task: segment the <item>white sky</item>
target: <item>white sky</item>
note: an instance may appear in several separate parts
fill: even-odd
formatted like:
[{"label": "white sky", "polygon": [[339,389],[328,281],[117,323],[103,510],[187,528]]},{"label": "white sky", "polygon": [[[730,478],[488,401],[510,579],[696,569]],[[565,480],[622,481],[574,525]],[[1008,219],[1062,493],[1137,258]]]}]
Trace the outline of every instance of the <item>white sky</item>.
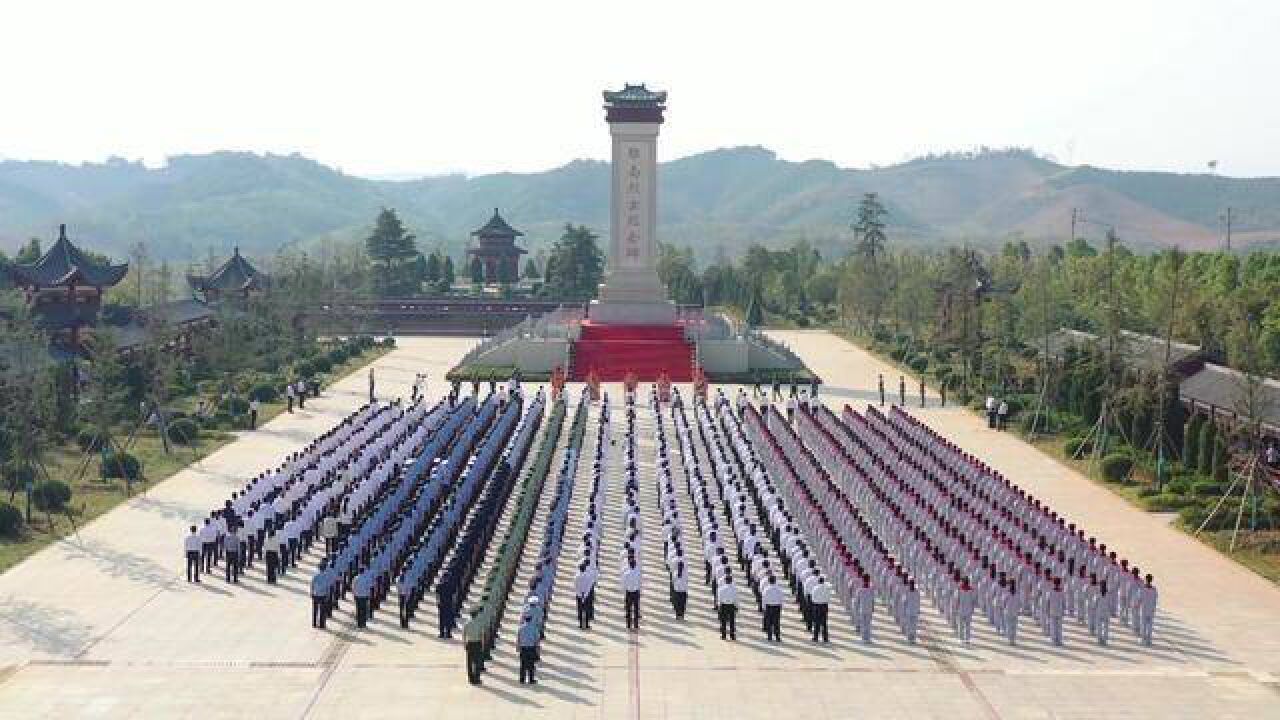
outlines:
[{"label": "white sky", "polygon": [[826,158],[845,166],[892,163],[924,152],[1012,145],[1030,146],[1066,161],[1122,168],[1201,172],[1212,158],[1229,175],[1280,175],[1280,3],[1223,1],[923,2],[675,2],[420,0],[416,2],[249,2],[13,1],[0,5],[0,157],[78,162],[116,155],[159,165],[170,154],[228,149],[302,153],[354,174],[547,169],[577,157],[605,158],[608,147],[599,91],[631,81],[670,91],[668,119],[659,148],[664,160],[726,145],[763,144],[788,159]]}]

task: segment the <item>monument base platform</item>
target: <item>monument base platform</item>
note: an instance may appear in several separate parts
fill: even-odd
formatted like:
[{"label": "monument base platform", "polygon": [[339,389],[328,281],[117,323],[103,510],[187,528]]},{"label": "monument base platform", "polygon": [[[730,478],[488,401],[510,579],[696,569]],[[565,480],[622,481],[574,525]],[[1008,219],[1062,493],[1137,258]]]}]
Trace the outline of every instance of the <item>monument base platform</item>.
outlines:
[{"label": "monument base platform", "polygon": [[591,322],[603,325],[629,325],[664,326],[675,325],[677,317],[677,307],[672,301],[625,301],[609,300],[607,301],[591,301],[588,310],[588,316]]},{"label": "monument base platform", "polygon": [[673,322],[662,324],[607,324],[596,321],[593,305],[592,318],[582,323],[580,336],[573,344],[569,378],[574,381],[585,381],[593,369],[602,382],[622,382],[629,373],[634,373],[639,381],[654,382],[665,372],[672,382],[691,382],[695,347],[685,338],[683,327]]}]

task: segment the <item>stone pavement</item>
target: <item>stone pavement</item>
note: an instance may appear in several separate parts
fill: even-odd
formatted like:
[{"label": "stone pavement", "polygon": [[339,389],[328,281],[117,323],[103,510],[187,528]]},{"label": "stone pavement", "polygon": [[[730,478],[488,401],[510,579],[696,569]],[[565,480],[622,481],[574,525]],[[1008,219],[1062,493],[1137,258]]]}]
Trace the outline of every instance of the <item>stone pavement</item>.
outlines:
[{"label": "stone pavement", "polygon": [[[1120,627],[1112,645],[1101,649],[1071,625],[1066,648],[1052,648],[1035,632],[1024,632],[1017,648],[999,643],[984,622],[975,622],[975,643],[957,645],[931,608],[925,608],[925,642],[911,648],[877,615],[876,643],[869,648],[853,640],[847,618],[833,611],[831,646],[806,642],[797,608],[786,607],[782,646],[765,645],[753,606],[740,612],[738,643],[719,640],[706,585],[691,581],[689,618],[675,622],[666,599],[652,470],[652,421],[646,408],[638,409],[641,506],[649,529],[642,631],[632,636],[622,630],[621,599],[608,569],[620,546],[620,480],[616,461],[608,483],[597,622],[589,633],[576,630],[568,574],[560,573],[537,688],[518,685],[510,633],[501,639],[482,688],[466,684],[459,642],[436,640],[434,608],[426,602],[410,632],[399,629],[391,612],[380,612],[366,632],[354,631],[349,601],[326,632],[308,624],[307,573],[292,573],[278,586],[266,586],[259,567],[238,587],[217,580],[189,586],[182,577],[181,539],[186,525],[228,496],[232,488],[331,425],[365,398],[365,373],[338,382],[303,412],[283,416],[108,514],[0,576],[0,717],[390,717],[904,717],[1264,717],[1280,715],[1280,590],[1009,435],[987,430],[980,419],[959,408],[912,410],[1155,574],[1162,595],[1154,648],[1142,648]],[[841,340],[822,332],[779,332],[829,382],[823,396],[833,406],[873,401],[877,371],[896,392],[897,372]],[[411,338],[376,363],[381,395],[406,394],[414,372],[428,371],[432,395],[443,390],[442,374],[474,340]],[[592,412],[576,488],[585,489],[598,412]],[[574,495],[568,533],[579,527],[585,496]],[[535,519],[530,542],[540,542],[545,516]],[[620,438],[623,413],[614,412],[614,438]]]}]

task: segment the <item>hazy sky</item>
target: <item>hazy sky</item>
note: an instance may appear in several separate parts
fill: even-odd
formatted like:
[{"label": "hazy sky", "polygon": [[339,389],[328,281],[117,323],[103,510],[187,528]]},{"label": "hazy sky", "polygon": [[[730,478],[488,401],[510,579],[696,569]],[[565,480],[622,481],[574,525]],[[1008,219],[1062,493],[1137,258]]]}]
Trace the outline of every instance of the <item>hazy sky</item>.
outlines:
[{"label": "hazy sky", "polygon": [[223,149],[303,153],[354,174],[545,169],[578,157],[604,158],[609,150],[599,91],[632,80],[671,92],[660,152],[665,159],[729,145],[763,144],[788,159],[827,158],[847,167],[892,163],[925,152],[1013,145],[1030,146],[1065,161],[1113,167],[1201,172],[1214,158],[1225,175],[1280,175],[1280,3],[1164,0],[1160,2],[867,2],[542,1],[288,2],[277,0],[198,2],[70,1],[6,2],[0,10],[0,157],[81,162],[117,155],[159,165],[167,155]]}]

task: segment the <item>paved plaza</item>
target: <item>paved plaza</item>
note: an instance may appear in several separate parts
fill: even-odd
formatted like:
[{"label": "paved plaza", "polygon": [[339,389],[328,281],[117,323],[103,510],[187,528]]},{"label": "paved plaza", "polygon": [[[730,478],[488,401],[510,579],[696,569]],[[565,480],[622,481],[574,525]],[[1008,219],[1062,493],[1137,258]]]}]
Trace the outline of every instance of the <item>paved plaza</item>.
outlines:
[{"label": "paved plaza", "polygon": [[[959,408],[916,408],[908,378],[910,411],[1154,574],[1161,594],[1154,646],[1145,649],[1118,623],[1110,646],[1100,647],[1071,621],[1065,647],[1055,648],[1031,630],[1010,648],[980,619],[971,646],[955,642],[945,621],[925,601],[922,643],[909,647],[877,607],[875,645],[856,642],[844,611],[833,611],[831,645],[812,645],[792,601],[785,606],[782,645],[765,644],[754,605],[743,602],[737,643],[720,641],[707,586],[691,582],[688,618],[676,622],[667,603],[660,547],[644,552],[646,581],[641,632],[631,636],[623,629],[622,597],[610,563],[604,563],[593,629],[579,632],[573,619],[571,563],[561,563],[536,688],[517,684],[512,610],[481,688],[466,684],[460,640],[438,640],[430,600],[407,632],[384,610],[364,632],[355,630],[348,601],[325,631],[309,627],[308,571],[268,586],[258,565],[239,586],[227,585],[216,575],[198,586],[184,582],[181,549],[185,528],[257,473],[332,425],[364,401],[368,385],[363,371],[336,384],[301,412],[283,415],[0,576],[0,717],[435,717],[484,718],[548,717],[903,718],[1144,717],[1280,717],[1280,590],[1173,528],[1166,517],[1145,513],[1008,434],[986,429],[983,420]],[[775,332],[827,381],[822,397],[831,408],[874,402],[877,372],[896,395],[898,371],[824,331]],[[407,395],[415,373],[428,372],[431,396],[444,391],[443,374],[475,340],[407,337],[375,364],[380,396]],[[660,526],[651,479],[654,471],[653,422],[645,406],[637,408],[640,500],[647,527]],[[613,477],[605,500],[603,546],[606,554],[620,546],[621,478]],[[580,533],[586,498],[575,492],[566,536]],[[592,409],[583,456],[593,455],[598,409]],[[679,496],[687,533],[694,532],[690,498]],[[541,544],[545,514],[534,520],[529,546]],[[586,461],[577,470],[581,488],[590,470]],[[530,572],[528,552],[517,588]],[[303,564],[312,569],[319,555],[313,551]]]}]

